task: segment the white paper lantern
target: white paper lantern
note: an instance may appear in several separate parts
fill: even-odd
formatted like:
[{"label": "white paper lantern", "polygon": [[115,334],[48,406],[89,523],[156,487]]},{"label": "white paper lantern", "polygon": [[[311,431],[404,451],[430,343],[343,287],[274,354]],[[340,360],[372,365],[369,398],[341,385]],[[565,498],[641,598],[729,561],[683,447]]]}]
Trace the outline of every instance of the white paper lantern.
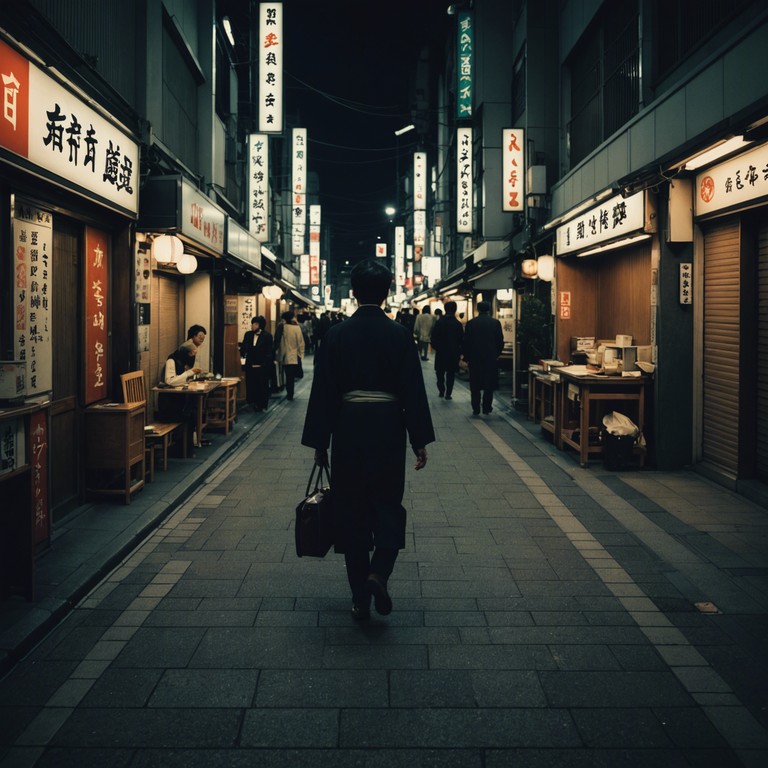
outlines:
[{"label": "white paper lantern", "polygon": [[283,292],[282,288],[276,285],[265,286],[262,290],[262,294],[269,300],[274,300],[278,299],[282,296]]},{"label": "white paper lantern", "polygon": [[542,281],[550,282],[553,280],[555,263],[554,257],[550,255],[543,255],[538,258],[538,276]]},{"label": "white paper lantern", "polygon": [[533,259],[526,259],[522,261],[521,268],[522,274],[524,277],[531,278],[536,277],[537,273],[537,261]]},{"label": "white paper lantern", "polygon": [[184,274],[191,274],[195,272],[198,266],[196,257],[187,253],[183,253],[180,258],[177,259],[176,263],[176,267],[179,273]]},{"label": "white paper lantern", "polygon": [[153,239],[152,246],[152,253],[156,262],[164,264],[177,262],[179,258],[183,255],[183,243],[178,237],[169,235],[162,235]]}]

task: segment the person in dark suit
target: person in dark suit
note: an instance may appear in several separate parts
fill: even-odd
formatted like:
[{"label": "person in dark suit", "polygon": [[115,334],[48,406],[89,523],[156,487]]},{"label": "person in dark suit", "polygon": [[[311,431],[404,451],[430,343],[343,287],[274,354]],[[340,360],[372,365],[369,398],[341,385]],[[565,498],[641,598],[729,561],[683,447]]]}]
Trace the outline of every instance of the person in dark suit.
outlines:
[{"label": "person in dark suit", "polygon": [[448,400],[452,400],[452,392],[455,380],[455,375],[458,370],[464,331],[463,327],[456,317],[457,304],[453,300],[445,303],[445,314],[439,318],[432,329],[431,338],[431,345],[435,354],[435,371],[439,397],[444,397]]},{"label": "person in dark suit", "polygon": [[240,356],[245,359],[246,401],[257,411],[263,411],[267,409],[269,398],[269,381],[274,363],[272,335],[266,329],[266,319],[262,316],[252,318],[251,325],[252,330],[245,333],[240,348]]},{"label": "person in dark suit", "polygon": [[462,356],[469,365],[471,403],[473,414],[478,415],[480,411],[482,393],[482,409],[484,414],[492,413],[493,391],[498,388],[498,358],[504,347],[503,331],[500,322],[490,316],[491,304],[485,301],[480,301],[477,306],[479,315],[466,324],[462,349]]},{"label": "person in dark suit", "polygon": [[410,331],[387,317],[381,307],[387,296],[392,278],[389,269],[371,258],[356,265],[351,272],[352,289],[359,306],[350,318],[330,328],[318,350],[312,386],[301,443],[315,449],[315,462],[328,466],[328,448],[331,443],[333,504],[336,518],[335,552],[344,554],[353,603],[352,615],[357,620],[369,618],[371,596],[378,614],[387,615],[393,606],[386,586],[399,552],[405,545],[406,509],[401,505],[405,484],[406,438],[416,456],[417,471],[427,465],[426,445],[435,438],[417,350]]}]

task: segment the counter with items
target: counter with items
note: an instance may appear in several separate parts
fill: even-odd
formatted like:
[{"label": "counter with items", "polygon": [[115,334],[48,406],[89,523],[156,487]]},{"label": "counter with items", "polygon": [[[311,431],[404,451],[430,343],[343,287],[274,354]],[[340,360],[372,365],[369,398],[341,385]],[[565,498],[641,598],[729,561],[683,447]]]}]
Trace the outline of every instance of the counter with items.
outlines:
[{"label": "counter with items", "polygon": [[[599,439],[603,416],[614,410],[630,418],[642,432],[644,428],[645,410],[645,390],[647,379],[640,370],[630,376],[607,375],[593,372],[588,365],[559,367],[560,385],[559,411],[560,423],[556,431],[556,441],[559,433],[559,447],[570,447],[578,451],[580,464],[586,467],[590,459],[601,458],[603,454],[603,447]],[[645,451],[641,445],[636,445],[633,452],[633,458],[642,467]]]}]

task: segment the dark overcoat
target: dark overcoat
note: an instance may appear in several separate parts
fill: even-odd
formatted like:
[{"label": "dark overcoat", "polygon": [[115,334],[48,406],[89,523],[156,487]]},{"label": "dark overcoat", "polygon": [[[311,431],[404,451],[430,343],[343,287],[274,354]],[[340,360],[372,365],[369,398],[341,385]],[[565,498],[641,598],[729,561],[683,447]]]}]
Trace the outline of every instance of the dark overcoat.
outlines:
[{"label": "dark overcoat", "polygon": [[469,365],[470,387],[482,389],[498,389],[498,359],[504,347],[504,342],[502,326],[498,320],[485,313],[482,313],[467,323],[464,335],[462,350],[462,355]]},{"label": "dark overcoat", "polygon": [[434,351],[435,359],[434,367],[436,371],[451,371],[455,372],[458,370],[464,331],[462,324],[454,315],[445,315],[436,322],[432,330],[431,339],[431,345]]},{"label": "dark overcoat", "polygon": [[[331,446],[331,470],[334,510],[337,517],[336,552],[343,552],[352,544],[402,549],[405,544],[406,511],[402,505],[405,480],[406,442],[415,450],[435,441],[435,437],[416,346],[408,329],[388,318],[379,307],[364,304],[350,318],[330,328],[316,355],[313,381],[301,443],[321,451]],[[377,403],[345,402],[343,394],[357,390],[385,392],[395,396],[396,401]]]}]

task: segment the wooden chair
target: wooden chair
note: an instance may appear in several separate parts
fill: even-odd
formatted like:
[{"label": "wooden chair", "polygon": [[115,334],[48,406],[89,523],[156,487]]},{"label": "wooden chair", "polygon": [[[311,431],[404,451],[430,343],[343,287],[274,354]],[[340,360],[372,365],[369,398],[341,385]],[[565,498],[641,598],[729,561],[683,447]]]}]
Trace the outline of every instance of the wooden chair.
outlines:
[{"label": "wooden chair", "polygon": [[182,454],[186,459],[186,437],[187,429],[186,424],[173,422],[169,423],[155,422],[147,423],[147,400],[145,380],[143,371],[136,371],[120,375],[124,403],[143,403],[145,407],[145,451],[149,468],[150,481],[154,480],[155,451],[162,448],[163,458],[163,471],[167,470],[168,450],[173,440],[173,434],[177,431],[181,432],[182,446]]}]

